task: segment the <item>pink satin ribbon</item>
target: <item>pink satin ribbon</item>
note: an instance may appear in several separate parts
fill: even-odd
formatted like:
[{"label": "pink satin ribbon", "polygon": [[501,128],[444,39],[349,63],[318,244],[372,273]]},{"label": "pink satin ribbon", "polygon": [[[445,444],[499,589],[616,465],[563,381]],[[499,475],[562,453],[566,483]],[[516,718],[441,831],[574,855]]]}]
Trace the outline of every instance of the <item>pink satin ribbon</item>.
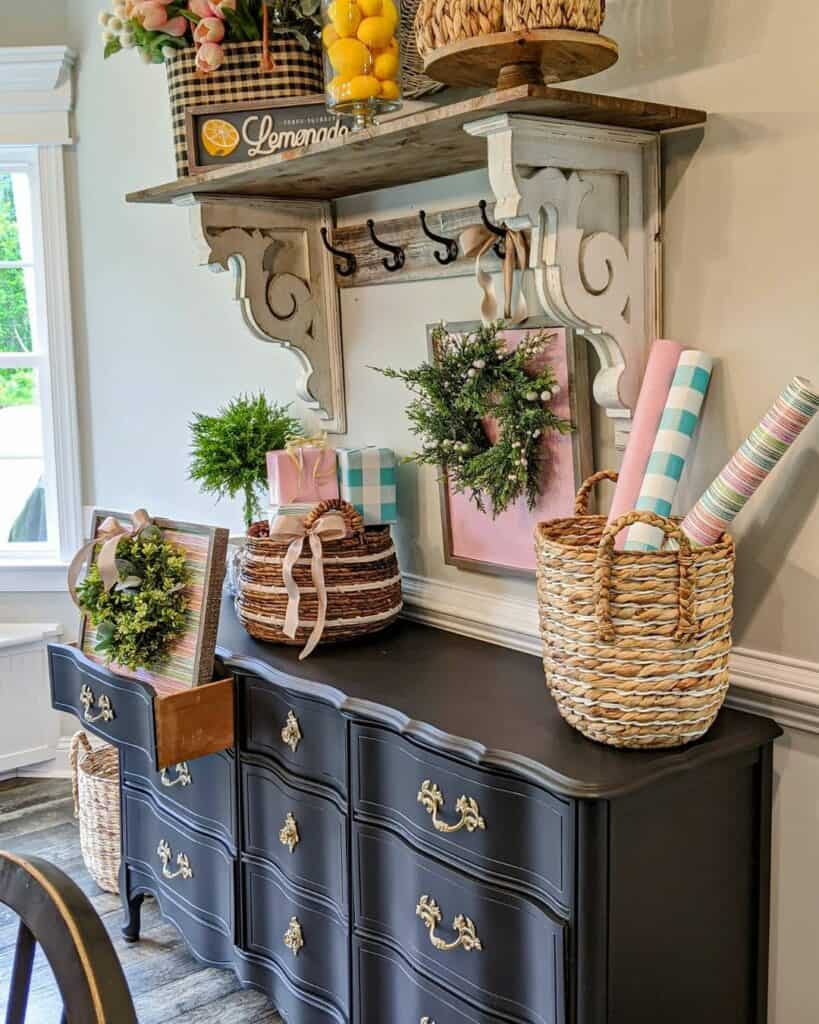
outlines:
[{"label": "pink satin ribbon", "polygon": [[[465,255],[476,259],[476,278],[483,295],[480,310],[483,324],[487,324],[499,319],[498,306],[491,274],[481,267],[481,258],[498,242],[498,237],[481,224],[469,227],[462,232],[459,239],[460,246]],[[513,314],[512,301],[515,269],[520,270],[522,275],[528,267],[528,247],[526,239],[522,232],[507,229],[505,239],[505,256],[503,264],[504,296],[504,318],[512,324],[519,324],[528,317],[528,308],[523,289],[522,276]]]},{"label": "pink satin ribbon", "polygon": [[68,571],[68,586],[70,595],[75,604],[80,607],[76,586],[83,564],[91,558],[94,549],[98,544],[102,544],[97,563],[105,592],[109,592],[119,579],[119,573],[116,566],[116,555],[119,542],[125,538],[137,537],[152,521],[145,509],[138,509],[133,513],[131,525],[125,526],[113,516],[106,517],[98,528],[96,537],[81,547],[70,563]]},{"label": "pink satin ribbon", "polygon": [[330,511],[324,514],[308,529],[302,517],[282,515],[275,518],[270,529],[270,538],[283,541],[292,538],[283,562],[282,573],[288,596],[288,603],[283,630],[286,636],[295,638],[299,623],[300,589],[293,576],[295,564],[302,554],[305,539],[309,540],[311,552],[311,573],[318,599],[318,610],[315,624],[305,646],[298,657],[303,661],[313,650],[320,640],[325,626],[327,607],[327,593],[324,579],[323,542],[344,539],[348,534],[348,526],[342,514]]}]

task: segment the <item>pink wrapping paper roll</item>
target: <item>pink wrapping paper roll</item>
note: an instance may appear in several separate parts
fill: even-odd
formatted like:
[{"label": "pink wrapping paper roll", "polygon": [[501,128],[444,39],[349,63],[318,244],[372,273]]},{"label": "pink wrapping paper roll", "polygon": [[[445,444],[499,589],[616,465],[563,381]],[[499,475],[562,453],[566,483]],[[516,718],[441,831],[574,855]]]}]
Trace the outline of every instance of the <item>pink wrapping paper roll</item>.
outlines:
[{"label": "pink wrapping paper roll", "polygon": [[[631,432],[621,468],[608,519],[609,524],[623,514],[635,509],[671,386],[683,346],[671,340],[657,339],[651,349],[636,408]],[[622,531],[617,540],[617,547],[621,548],[625,541],[625,535]]]}]

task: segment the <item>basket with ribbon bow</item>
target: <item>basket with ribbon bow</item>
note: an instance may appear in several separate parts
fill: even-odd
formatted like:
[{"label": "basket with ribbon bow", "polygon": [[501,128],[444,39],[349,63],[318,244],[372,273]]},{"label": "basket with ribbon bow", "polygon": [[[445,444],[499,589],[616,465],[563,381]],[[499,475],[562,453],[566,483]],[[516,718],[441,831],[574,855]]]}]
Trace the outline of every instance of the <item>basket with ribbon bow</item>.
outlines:
[{"label": "basket with ribbon bow", "polygon": [[319,502],[306,517],[279,515],[269,528],[264,522],[251,527],[241,560],[236,608],[238,616],[248,633],[256,639],[303,646],[299,659],[305,659],[319,643],[349,640],[381,630],[395,621],[402,608],[401,577],[389,527],[365,527],[361,516],[353,506],[339,498]]}]

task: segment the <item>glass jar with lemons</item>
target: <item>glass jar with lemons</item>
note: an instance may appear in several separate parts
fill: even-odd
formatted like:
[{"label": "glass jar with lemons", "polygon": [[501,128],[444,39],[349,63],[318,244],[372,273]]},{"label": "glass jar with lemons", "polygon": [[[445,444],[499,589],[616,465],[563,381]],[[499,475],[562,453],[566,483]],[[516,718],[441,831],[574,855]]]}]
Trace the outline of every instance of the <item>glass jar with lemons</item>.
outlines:
[{"label": "glass jar with lemons", "polygon": [[362,128],[372,124],[377,115],[399,110],[401,103],[400,78],[400,56],[398,36],[400,19],[399,0],[322,0],[324,26],[322,33],[327,104],[330,111],[354,117],[354,128]]}]

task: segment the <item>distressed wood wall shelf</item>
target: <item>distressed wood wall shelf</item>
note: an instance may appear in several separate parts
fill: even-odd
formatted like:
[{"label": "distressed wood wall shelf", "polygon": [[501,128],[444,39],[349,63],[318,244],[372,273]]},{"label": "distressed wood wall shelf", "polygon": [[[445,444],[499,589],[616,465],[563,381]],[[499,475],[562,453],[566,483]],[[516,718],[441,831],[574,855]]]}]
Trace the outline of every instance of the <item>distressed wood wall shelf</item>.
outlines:
[{"label": "distressed wood wall shelf", "polygon": [[486,145],[462,130],[465,124],[496,114],[517,114],[596,125],[659,132],[704,124],[707,115],[701,111],[549,87],[525,85],[511,88],[393,120],[360,133],[236,165],[204,172],[127,195],[129,203],[168,203],[186,195],[200,193],[287,198],[333,199],[477,169],[486,165]]}]

